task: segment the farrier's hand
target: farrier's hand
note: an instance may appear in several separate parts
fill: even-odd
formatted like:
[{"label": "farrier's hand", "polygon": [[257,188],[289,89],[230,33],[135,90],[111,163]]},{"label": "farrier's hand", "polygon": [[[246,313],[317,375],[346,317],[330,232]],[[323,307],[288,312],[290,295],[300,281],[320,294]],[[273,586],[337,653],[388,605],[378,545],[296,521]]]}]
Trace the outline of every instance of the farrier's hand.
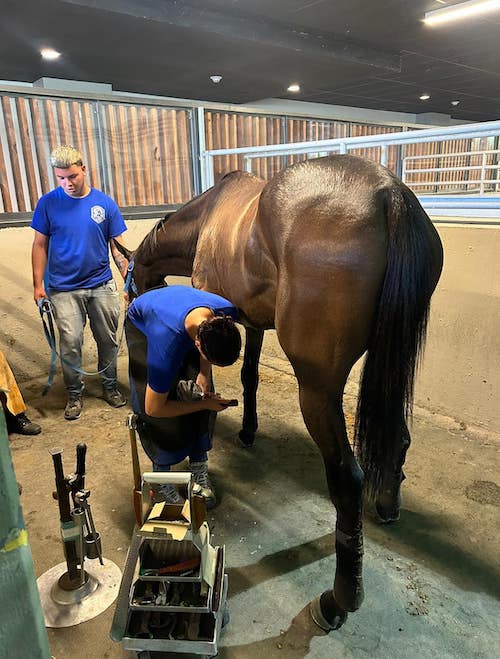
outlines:
[{"label": "farrier's hand", "polygon": [[211,386],[211,373],[209,367],[208,372],[204,372],[200,371],[196,379],[196,384],[199,386],[205,397],[209,397]]}]

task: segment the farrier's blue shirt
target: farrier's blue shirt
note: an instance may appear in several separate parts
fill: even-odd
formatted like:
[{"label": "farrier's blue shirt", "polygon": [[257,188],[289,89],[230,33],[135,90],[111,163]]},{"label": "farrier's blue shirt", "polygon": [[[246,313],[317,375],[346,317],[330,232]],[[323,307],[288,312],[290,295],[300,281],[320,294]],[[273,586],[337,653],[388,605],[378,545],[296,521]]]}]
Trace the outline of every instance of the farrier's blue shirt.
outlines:
[{"label": "farrier's blue shirt", "polygon": [[206,307],[212,310],[215,315],[227,315],[236,320],[238,315],[237,309],[226,299],[218,295],[185,286],[168,286],[149,291],[141,295],[133,301],[128,310],[128,317],[135,327],[147,337],[147,383],[156,393],[168,393],[186,355],[194,344],[185,328],[185,318],[189,312],[198,307]]},{"label": "farrier's blue shirt", "polygon": [[116,203],[101,191],[91,188],[89,194],[80,198],[74,198],[69,195],[60,186],[39,199],[30,226],[37,231],[49,237],[48,274],[48,288],[60,291],[68,291],[83,288],[94,288],[112,278],[109,260],[108,244],[110,239],[119,235],[126,231],[125,223]]}]

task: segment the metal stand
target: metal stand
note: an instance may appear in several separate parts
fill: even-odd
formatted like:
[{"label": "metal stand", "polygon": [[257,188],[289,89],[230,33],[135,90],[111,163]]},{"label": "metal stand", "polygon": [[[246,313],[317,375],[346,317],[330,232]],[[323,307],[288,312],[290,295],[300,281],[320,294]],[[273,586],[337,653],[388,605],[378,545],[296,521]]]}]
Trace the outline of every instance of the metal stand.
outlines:
[{"label": "metal stand", "polygon": [[[84,488],[86,444],[78,444],[76,451],[77,458],[75,473],[65,477],[62,464],[62,449],[56,448],[50,451],[54,462],[56,489],[54,496],[58,501],[60,514],[61,534],[66,562],[52,568],[42,575],[37,581],[45,619],[46,627],[62,627],[71,626],[92,618],[106,609],[116,599],[121,574],[119,569],[113,562],[103,560],[100,535],[96,531],[89,503],[90,490]],[[85,567],[85,559],[98,559],[101,568]]]}]

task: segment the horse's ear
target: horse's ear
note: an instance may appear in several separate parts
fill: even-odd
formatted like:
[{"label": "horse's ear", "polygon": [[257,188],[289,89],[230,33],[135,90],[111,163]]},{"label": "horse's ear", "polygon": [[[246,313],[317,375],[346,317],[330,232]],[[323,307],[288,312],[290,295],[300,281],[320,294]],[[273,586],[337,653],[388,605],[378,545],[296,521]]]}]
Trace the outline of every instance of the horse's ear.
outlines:
[{"label": "horse's ear", "polygon": [[113,242],[115,246],[122,255],[126,257],[129,262],[132,258],[134,252],[130,250],[121,244],[114,238],[113,237]]}]

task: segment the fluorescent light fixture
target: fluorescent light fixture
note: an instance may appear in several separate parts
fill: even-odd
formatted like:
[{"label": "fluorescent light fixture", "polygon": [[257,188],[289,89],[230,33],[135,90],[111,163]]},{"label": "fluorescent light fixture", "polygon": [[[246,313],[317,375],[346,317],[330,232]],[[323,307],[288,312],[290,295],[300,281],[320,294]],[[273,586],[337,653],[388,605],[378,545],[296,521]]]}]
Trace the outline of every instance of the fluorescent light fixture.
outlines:
[{"label": "fluorescent light fixture", "polygon": [[61,55],[61,53],[53,49],[49,48],[42,48],[40,52],[43,59],[50,60],[54,60],[58,59]]},{"label": "fluorescent light fixture", "polygon": [[470,0],[457,4],[451,5],[432,11],[426,12],[423,22],[428,25],[437,25],[443,23],[466,18],[498,10],[500,10],[500,0]]},{"label": "fluorescent light fixture", "polygon": [[287,91],[294,93],[300,92],[300,85],[296,83],[294,83],[288,86]]},{"label": "fluorescent light fixture", "polygon": [[420,95],[419,99],[425,101],[430,99],[430,95],[426,93],[427,94],[424,94]]}]

